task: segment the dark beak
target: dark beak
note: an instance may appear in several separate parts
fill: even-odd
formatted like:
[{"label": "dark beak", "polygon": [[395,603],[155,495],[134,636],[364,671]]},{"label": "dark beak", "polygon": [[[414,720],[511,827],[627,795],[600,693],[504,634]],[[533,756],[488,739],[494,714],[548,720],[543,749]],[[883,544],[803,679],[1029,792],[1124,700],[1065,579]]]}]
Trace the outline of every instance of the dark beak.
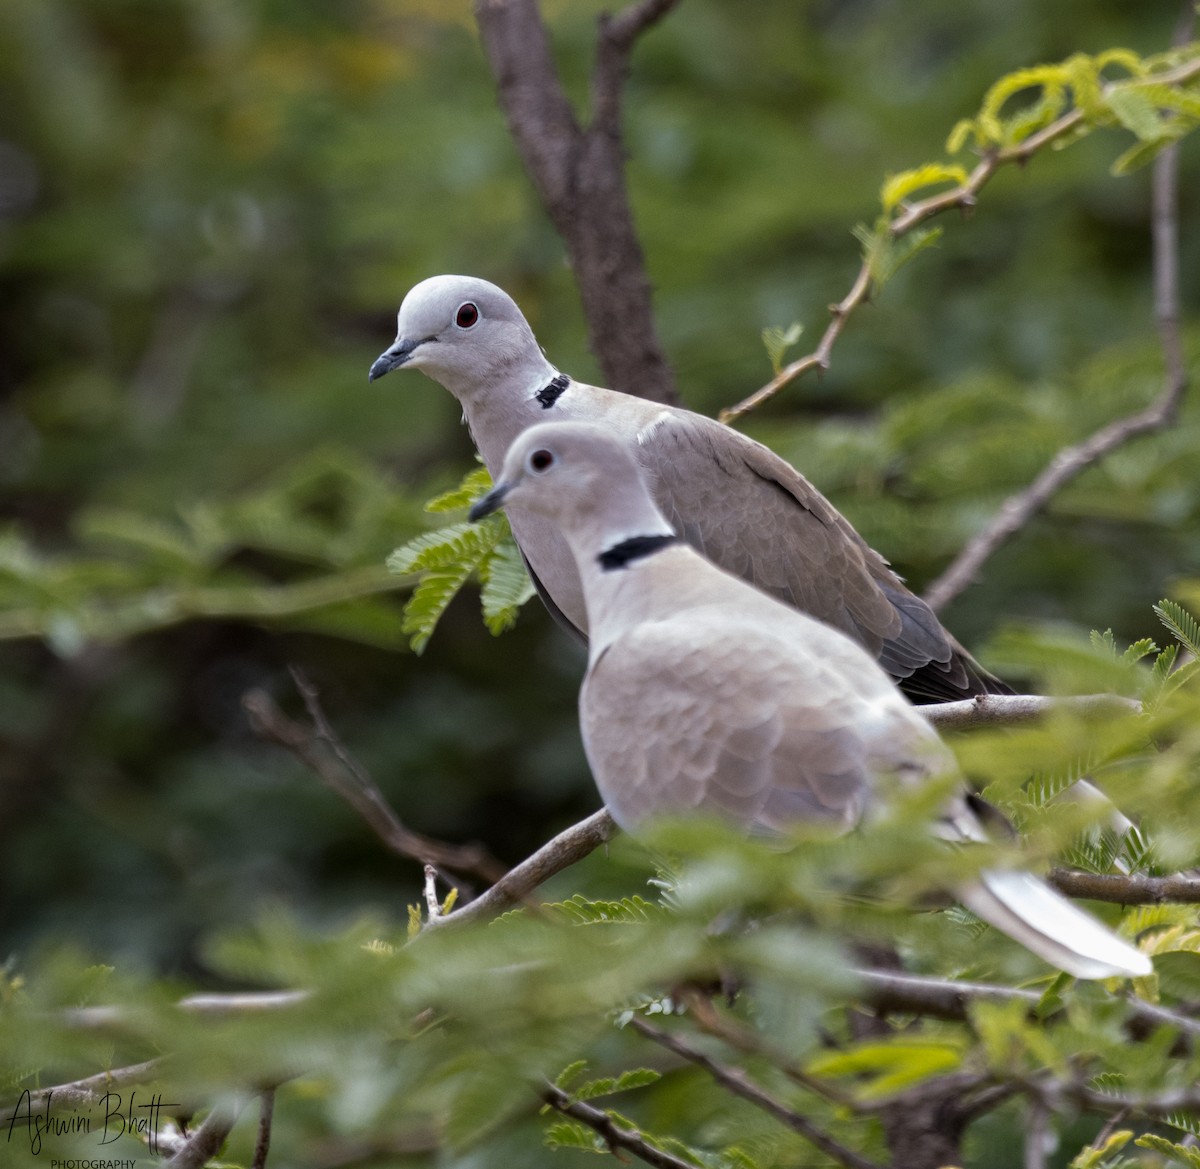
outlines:
[{"label": "dark beak", "polygon": [[486,495],[474,503],[467,516],[472,522],[476,522],[492,514],[501,508],[506,497],[515,485],[511,483],[501,483]]},{"label": "dark beak", "polygon": [[409,359],[413,351],[422,342],[403,339],[399,339],[372,364],[369,373],[369,382],[373,382],[387,373],[405,364]]}]

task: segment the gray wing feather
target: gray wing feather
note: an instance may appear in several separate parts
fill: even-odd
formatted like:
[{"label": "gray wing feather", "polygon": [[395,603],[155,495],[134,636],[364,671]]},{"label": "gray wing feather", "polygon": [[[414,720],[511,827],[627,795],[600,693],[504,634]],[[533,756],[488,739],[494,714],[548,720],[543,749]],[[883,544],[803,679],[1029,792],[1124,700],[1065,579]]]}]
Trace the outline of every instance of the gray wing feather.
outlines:
[{"label": "gray wing feather", "polygon": [[917,699],[955,698],[965,694],[1008,689],[974,664],[932,613],[812,484],[771,450],[701,415],[677,411],[661,414],[641,435],[642,461],[654,478],[656,499],[682,537],[709,558],[788,604],[840,629],[865,647]]}]

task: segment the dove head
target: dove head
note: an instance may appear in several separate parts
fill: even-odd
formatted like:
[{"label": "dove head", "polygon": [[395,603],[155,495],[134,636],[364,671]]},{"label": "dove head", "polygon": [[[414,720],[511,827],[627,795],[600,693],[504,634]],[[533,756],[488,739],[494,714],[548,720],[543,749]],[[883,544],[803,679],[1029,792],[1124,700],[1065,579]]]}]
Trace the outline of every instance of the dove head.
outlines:
[{"label": "dove head", "polygon": [[463,401],[486,390],[510,384],[523,390],[540,378],[546,380],[556,372],[544,357],[529,326],[515,302],[500,287],[475,277],[443,275],[426,279],[412,288],[399,308],[397,340],[372,365],[369,376],[371,382],[400,366],[419,369]]},{"label": "dove head", "polygon": [[498,482],[470,511],[471,520],[478,520],[502,507],[516,506],[554,520],[577,553],[592,555],[635,537],[672,537],[673,531],[653,501],[633,449],[606,428],[590,423],[556,422],[535,425],[518,436],[507,453]]}]

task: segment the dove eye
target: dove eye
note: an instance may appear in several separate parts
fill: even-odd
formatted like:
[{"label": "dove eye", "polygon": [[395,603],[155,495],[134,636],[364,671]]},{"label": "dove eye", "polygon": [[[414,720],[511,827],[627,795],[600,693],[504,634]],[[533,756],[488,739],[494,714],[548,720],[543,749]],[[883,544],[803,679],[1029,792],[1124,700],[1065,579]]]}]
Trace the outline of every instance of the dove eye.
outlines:
[{"label": "dove eye", "polygon": [[455,316],[455,323],[458,327],[466,329],[475,325],[479,318],[479,312],[477,306],[471,302],[464,302],[457,310]]},{"label": "dove eye", "polygon": [[540,449],[530,454],[528,462],[529,466],[536,472],[543,472],[549,469],[555,463],[555,456],[549,451],[544,449]]}]

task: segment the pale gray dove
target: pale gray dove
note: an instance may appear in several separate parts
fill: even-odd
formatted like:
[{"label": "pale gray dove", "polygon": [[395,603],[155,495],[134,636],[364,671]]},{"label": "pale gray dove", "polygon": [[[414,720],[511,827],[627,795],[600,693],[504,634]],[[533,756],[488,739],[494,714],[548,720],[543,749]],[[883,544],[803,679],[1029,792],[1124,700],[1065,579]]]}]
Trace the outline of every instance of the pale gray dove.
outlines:
[{"label": "pale gray dove", "polygon": [[[455,395],[485,464],[494,477],[513,438],[532,425],[551,420],[596,422],[636,448],[655,501],[685,541],[717,564],[782,601],[837,628],[866,648],[915,702],[945,701],[983,693],[1012,693],[1009,687],[983,670],[942,626],[937,618],[808,480],[766,447],[706,416],[571,380],[546,359],[520,309],[501,288],[478,278],[443,274],[416,284],[399,310],[397,340],[370,368],[371,381],[400,366],[419,369]],[[579,579],[568,549],[552,523],[534,514],[517,514],[510,522],[539,594],[560,622],[584,636],[588,622]]]},{"label": "pale gray dove", "polygon": [[[846,635],[776,600],[708,562],[678,537],[652,498],[632,447],[603,425],[551,422],[528,429],[514,442],[498,473],[496,487],[471,510],[472,520],[511,505],[510,520],[533,515],[563,533],[578,571],[589,628],[589,661],[579,700],[584,747],[600,791],[618,825],[631,830],[651,816],[698,810],[722,817],[749,831],[783,831],[794,821],[820,819],[848,828],[858,823],[884,776],[912,784],[956,769],[954,756],[871,656]],[[1058,968],[1084,978],[1150,974],[1150,960],[1030,873],[997,867],[955,893],[970,909]],[[951,840],[983,839],[982,823],[964,793],[946,809],[942,830]]]}]

